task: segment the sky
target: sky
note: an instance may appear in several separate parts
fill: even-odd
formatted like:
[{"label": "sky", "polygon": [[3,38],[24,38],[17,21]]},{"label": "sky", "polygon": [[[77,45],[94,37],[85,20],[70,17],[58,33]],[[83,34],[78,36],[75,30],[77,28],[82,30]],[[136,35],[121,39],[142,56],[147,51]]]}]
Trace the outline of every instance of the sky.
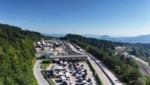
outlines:
[{"label": "sky", "polygon": [[0,0],[0,23],[8,24],[18,26],[24,29],[32,30],[35,31],[43,33],[58,34],[67,34],[65,33],[82,34],[106,35],[115,36],[134,36],[141,35],[150,34],[150,0]]}]

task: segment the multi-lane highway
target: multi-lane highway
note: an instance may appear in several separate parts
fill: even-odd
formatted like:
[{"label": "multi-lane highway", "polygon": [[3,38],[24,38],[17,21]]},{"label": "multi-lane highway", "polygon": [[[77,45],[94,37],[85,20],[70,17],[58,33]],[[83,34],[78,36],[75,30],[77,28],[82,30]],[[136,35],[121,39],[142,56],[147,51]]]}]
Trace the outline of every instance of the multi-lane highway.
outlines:
[{"label": "multi-lane highway", "polygon": [[104,85],[112,85],[112,84],[105,74],[103,72],[101,68],[99,68],[99,67],[89,56],[88,59],[92,66],[95,68],[96,72],[101,80],[103,84]]},{"label": "multi-lane highway", "polygon": [[83,51],[83,53],[84,51],[86,55],[87,53],[88,58],[91,63],[91,65],[92,63],[95,68],[98,74],[104,85],[123,85],[120,81],[107,67],[99,60],[95,57],[89,53],[82,49]]}]

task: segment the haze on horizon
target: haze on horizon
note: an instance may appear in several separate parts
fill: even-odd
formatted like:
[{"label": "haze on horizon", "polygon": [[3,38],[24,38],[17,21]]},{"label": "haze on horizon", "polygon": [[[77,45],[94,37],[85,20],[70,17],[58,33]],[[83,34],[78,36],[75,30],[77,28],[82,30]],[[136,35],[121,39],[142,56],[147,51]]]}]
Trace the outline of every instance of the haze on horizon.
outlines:
[{"label": "haze on horizon", "polygon": [[82,34],[106,35],[117,36],[132,36],[150,34],[150,1],[148,0],[1,0],[0,5],[0,23],[8,24],[18,26],[27,29],[40,32],[42,33],[61,34],[71,33]]}]

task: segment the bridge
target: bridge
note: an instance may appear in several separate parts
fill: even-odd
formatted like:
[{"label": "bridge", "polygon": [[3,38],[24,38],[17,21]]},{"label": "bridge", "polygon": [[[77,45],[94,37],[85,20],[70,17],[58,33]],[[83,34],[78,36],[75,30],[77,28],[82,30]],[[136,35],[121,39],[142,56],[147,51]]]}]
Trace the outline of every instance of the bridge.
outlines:
[{"label": "bridge", "polygon": [[67,61],[68,60],[72,60],[77,61],[75,60],[80,61],[86,61],[87,60],[87,56],[85,55],[64,55],[60,56],[50,56],[49,58],[53,60],[55,59],[66,60]]}]

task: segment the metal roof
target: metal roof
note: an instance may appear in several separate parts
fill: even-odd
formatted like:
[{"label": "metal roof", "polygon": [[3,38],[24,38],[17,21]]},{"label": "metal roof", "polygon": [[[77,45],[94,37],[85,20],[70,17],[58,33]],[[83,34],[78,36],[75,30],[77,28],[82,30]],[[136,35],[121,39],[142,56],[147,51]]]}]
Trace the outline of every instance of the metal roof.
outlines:
[{"label": "metal roof", "polygon": [[62,56],[50,56],[50,58],[64,58],[62,57],[67,58],[86,58],[88,56],[84,55],[64,55]]}]

